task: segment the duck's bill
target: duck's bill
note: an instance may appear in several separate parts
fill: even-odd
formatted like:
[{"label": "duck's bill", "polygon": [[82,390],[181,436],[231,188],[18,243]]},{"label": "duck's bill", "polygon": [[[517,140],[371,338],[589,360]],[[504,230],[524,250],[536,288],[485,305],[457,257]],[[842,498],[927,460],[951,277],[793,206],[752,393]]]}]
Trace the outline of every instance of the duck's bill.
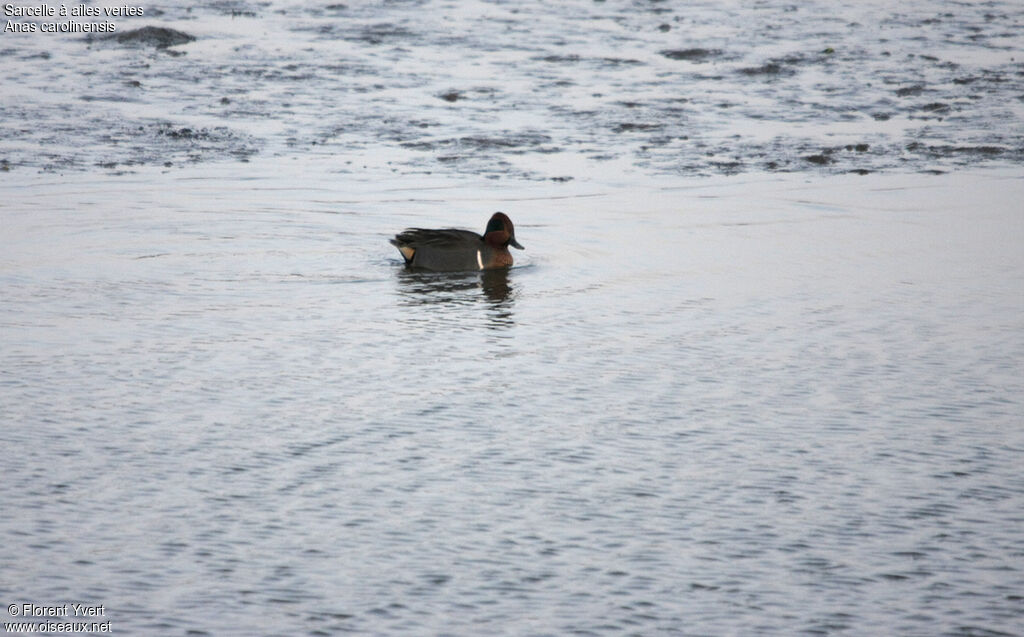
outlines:
[{"label": "duck's bill", "polygon": [[520,250],[525,250],[524,246],[523,246],[517,242],[513,237],[509,242],[509,245],[516,248]]}]

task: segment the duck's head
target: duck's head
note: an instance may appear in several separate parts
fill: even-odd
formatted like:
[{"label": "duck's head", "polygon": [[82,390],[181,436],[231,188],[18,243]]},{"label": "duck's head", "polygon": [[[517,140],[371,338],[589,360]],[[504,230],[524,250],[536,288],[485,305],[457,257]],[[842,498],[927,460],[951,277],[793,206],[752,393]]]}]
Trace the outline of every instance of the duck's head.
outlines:
[{"label": "duck's head", "polygon": [[511,246],[521,250],[526,249],[516,241],[514,233],[514,227],[512,222],[507,215],[501,212],[497,212],[490,218],[483,236],[485,242],[495,246]]}]

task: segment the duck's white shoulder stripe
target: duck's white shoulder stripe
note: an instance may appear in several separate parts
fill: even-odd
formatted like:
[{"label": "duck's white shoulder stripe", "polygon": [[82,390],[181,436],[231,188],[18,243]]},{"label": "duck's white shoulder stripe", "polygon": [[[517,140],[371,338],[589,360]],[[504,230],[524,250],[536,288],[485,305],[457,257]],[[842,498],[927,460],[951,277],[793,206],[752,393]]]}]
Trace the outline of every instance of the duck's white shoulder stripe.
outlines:
[{"label": "duck's white shoulder stripe", "polygon": [[482,260],[481,251],[477,249],[476,256],[479,268],[482,270],[483,268],[483,264]]}]

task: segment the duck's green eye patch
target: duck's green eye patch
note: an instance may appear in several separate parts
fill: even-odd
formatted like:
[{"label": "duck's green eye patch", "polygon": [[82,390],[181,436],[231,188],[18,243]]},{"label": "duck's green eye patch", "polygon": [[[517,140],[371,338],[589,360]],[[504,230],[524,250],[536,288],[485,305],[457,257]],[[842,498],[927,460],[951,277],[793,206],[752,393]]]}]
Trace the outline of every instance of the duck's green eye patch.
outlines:
[{"label": "duck's green eye patch", "polygon": [[505,230],[503,222],[499,219],[491,219],[486,227],[485,234],[489,233],[493,231],[501,231]]}]

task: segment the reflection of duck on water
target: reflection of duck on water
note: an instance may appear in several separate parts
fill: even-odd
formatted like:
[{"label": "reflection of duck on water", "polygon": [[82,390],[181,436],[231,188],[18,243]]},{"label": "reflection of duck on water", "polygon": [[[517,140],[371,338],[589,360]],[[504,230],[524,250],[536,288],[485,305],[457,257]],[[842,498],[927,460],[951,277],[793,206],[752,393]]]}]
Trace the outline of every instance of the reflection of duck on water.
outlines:
[{"label": "reflection of duck on water", "polygon": [[481,300],[472,292],[478,289],[482,291],[485,299],[494,304],[504,304],[511,300],[513,287],[509,279],[509,269],[503,268],[474,273],[438,273],[407,271],[399,273],[398,279],[402,292],[410,303],[418,305],[445,304],[468,304]]},{"label": "reflection of duck on water", "polygon": [[523,246],[516,241],[512,222],[504,213],[496,212],[490,219],[482,236],[471,231],[451,228],[435,229],[409,228],[395,236],[390,243],[398,248],[408,268],[445,272],[491,270],[512,267],[513,261],[508,245],[523,250]]},{"label": "reflection of duck on water", "polygon": [[501,303],[508,301],[513,289],[509,280],[509,273],[507,269],[485,270],[481,275],[480,283],[485,296],[491,301],[495,303]]},{"label": "reflection of duck on water", "polygon": [[[504,268],[471,273],[440,273],[405,270],[398,272],[400,302],[407,307],[432,307],[430,312],[404,312],[409,320],[441,321],[446,325],[457,324],[463,326],[478,325],[478,318],[485,318],[487,327],[494,329],[504,329],[514,325],[513,309],[515,288],[510,280],[510,269]],[[469,308],[482,308],[485,312],[483,317],[478,316],[478,311]],[[466,317],[467,312],[476,318]]]}]

